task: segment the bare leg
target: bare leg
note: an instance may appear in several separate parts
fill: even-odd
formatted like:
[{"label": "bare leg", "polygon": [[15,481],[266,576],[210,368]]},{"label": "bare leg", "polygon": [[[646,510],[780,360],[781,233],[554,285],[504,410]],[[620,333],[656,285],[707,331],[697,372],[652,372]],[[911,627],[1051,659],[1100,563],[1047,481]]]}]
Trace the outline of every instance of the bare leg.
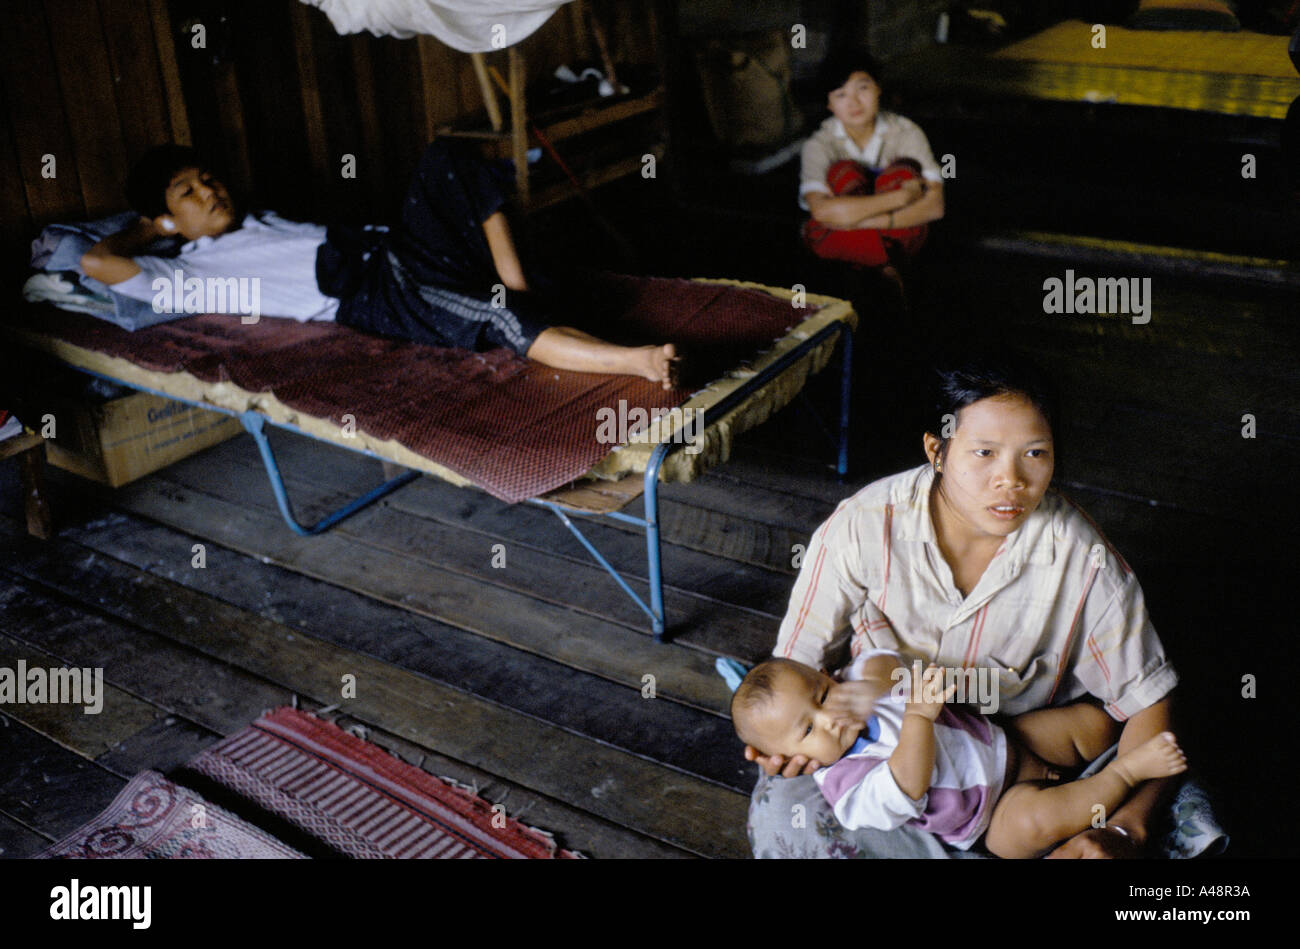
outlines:
[{"label": "bare leg", "polygon": [[[637,375],[661,383],[664,389],[672,389],[677,382],[676,374],[678,358],[673,344],[630,347],[615,345],[572,327],[550,327],[539,334],[526,354],[529,358],[555,368],[586,372]],[[495,267],[505,286],[515,290],[527,290],[527,284],[506,217],[503,212],[496,212],[485,221],[483,225]]]},{"label": "bare leg", "polygon": [[675,386],[678,359],[675,348],[672,344],[629,347],[612,344],[579,330],[568,327],[549,327],[539,335],[527,352],[526,356],[551,367],[584,372],[637,375],[661,384],[665,390]]},{"label": "bare leg", "polygon": [[1122,726],[1097,706],[1087,702],[1079,702],[1065,707],[1042,709],[1016,716],[1003,723],[1004,729],[1034,754],[1048,762],[1068,768],[1081,767],[1089,763],[1118,740]]},{"label": "bare leg", "polygon": [[[673,389],[677,382],[678,357],[672,344],[631,347],[615,345],[572,327],[551,327],[540,333],[527,352],[527,357],[554,368],[586,372],[637,375],[662,384],[663,389]],[[496,212],[484,221],[483,226],[495,268],[507,289],[526,290],[527,284],[506,217],[503,212]]]},{"label": "bare leg", "polygon": [[[1039,780],[1013,784],[999,799],[984,841],[990,852],[1005,858],[1027,858],[1045,853],[1059,842],[1089,828],[1099,805],[1103,819],[1121,805],[1138,785],[1149,779],[1165,777],[1187,770],[1186,759],[1172,732],[1162,732],[1130,752],[1119,756],[1094,776],[1052,787]],[[1022,764],[1021,772],[1031,772],[1042,764],[1031,761]]]}]

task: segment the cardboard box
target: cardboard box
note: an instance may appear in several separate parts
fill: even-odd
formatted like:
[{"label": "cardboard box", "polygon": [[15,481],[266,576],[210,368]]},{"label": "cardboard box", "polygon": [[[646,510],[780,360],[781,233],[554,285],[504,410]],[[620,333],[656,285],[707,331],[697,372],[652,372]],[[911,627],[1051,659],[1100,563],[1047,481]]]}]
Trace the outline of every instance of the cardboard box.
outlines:
[{"label": "cardboard box", "polygon": [[113,487],[120,486],[243,432],[239,419],[223,413],[205,410],[147,393],[137,393],[97,403],[59,398],[46,409],[55,415],[56,437],[46,441],[48,461],[56,466]]}]

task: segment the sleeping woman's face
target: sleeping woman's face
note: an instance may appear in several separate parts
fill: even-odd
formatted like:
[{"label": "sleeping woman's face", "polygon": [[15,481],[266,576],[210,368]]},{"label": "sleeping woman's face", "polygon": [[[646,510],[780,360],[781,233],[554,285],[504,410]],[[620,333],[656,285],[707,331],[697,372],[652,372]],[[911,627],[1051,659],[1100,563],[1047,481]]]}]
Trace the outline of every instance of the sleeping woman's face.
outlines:
[{"label": "sleeping woman's face", "polygon": [[234,205],[228,190],[215,176],[201,168],[186,168],[174,175],[165,193],[165,199],[170,213],[171,231],[192,240],[205,236],[221,235],[231,228],[235,217]]},{"label": "sleeping woman's face", "polygon": [[924,445],[933,465],[937,462],[940,475],[936,490],[945,510],[968,537],[1005,537],[1018,529],[1038,506],[1050,483],[1054,469],[1054,450],[1051,428],[1040,410],[1022,396],[1010,394],[985,398],[966,406],[957,415],[955,428],[943,456],[939,456],[940,440],[927,433]]}]

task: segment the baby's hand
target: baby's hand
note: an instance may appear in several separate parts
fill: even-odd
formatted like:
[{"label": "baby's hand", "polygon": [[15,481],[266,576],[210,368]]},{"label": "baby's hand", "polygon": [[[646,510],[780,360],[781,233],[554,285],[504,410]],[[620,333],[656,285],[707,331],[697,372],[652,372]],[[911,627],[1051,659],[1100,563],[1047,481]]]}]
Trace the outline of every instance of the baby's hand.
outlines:
[{"label": "baby's hand", "polygon": [[943,709],[945,703],[955,695],[957,685],[955,681],[945,689],[944,684],[944,671],[941,667],[931,664],[918,679],[913,666],[910,698],[905,707],[905,714],[912,713],[921,715],[932,721],[936,720]]}]

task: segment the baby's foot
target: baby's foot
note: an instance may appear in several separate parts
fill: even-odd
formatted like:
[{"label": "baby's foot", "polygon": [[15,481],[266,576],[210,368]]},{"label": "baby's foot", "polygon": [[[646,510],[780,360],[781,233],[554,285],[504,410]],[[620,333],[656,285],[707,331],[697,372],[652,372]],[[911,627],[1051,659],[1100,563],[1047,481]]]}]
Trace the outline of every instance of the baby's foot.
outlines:
[{"label": "baby's foot", "polygon": [[1178,774],[1187,769],[1186,757],[1177,743],[1175,736],[1170,732],[1162,732],[1131,751],[1117,757],[1113,765],[1131,786],[1146,780]]}]

